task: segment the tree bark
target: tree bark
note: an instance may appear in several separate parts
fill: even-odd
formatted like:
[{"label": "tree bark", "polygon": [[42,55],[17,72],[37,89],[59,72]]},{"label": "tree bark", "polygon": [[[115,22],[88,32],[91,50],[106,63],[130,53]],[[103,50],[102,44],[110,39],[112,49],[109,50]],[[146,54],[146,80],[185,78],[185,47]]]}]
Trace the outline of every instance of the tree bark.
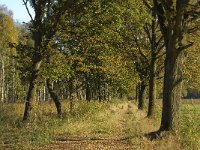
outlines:
[{"label": "tree bark", "polygon": [[[183,56],[183,50],[189,47],[192,44],[185,45],[184,39],[187,34],[187,28],[186,24],[187,19],[185,17],[185,13],[189,5],[189,1],[183,1],[179,0],[175,1],[171,1],[171,3],[159,2],[157,0],[153,0],[154,4],[157,13],[161,31],[164,37],[165,46],[166,50],[166,54],[164,70],[164,76],[163,99],[163,104],[161,124],[159,131],[170,131],[175,132],[179,130],[179,107],[181,98],[182,88],[182,76]],[[173,6],[176,5],[176,7]]]},{"label": "tree bark", "polygon": [[152,58],[150,66],[150,70],[149,83],[149,99],[148,108],[147,117],[153,117],[155,109],[156,92],[156,86],[155,81],[156,81],[155,77],[156,65],[156,61],[154,56],[152,56]]},{"label": "tree bark", "polygon": [[102,96],[101,83],[101,77],[99,75],[97,83],[97,86],[98,90],[97,88],[98,92],[97,90],[98,95],[98,99],[100,103],[102,100]]},{"label": "tree bark", "polygon": [[156,45],[155,47],[156,43],[156,32],[155,34],[156,29],[155,24],[155,19],[152,23],[152,34],[151,51],[151,60],[150,65],[149,82],[149,99],[148,108],[147,117],[152,117],[154,113],[155,106],[156,92],[156,86],[155,81],[156,81],[155,77],[156,71]]},{"label": "tree bark", "polygon": [[25,105],[25,109],[23,119],[23,121],[27,121],[30,117],[30,112],[32,108],[32,102],[35,100],[36,96],[36,87],[38,76],[39,71],[41,64],[42,61],[40,55],[36,55],[39,56],[34,58],[38,58],[33,62],[33,69],[30,80],[29,84],[29,88],[28,91]]},{"label": "tree bark", "polygon": [[54,90],[53,91],[52,85],[49,78],[48,80],[47,78],[47,86],[49,93],[55,104],[57,111],[58,116],[60,117],[62,115],[62,111],[61,107],[60,98],[59,97]]},{"label": "tree bark", "polygon": [[74,108],[75,94],[75,85],[74,81],[76,80],[72,79],[69,81],[70,98],[70,112],[73,112]]},{"label": "tree bark", "polygon": [[45,81],[43,88],[43,102],[47,101],[46,100],[46,83]]},{"label": "tree bark", "polygon": [[[28,91],[25,105],[25,109],[23,119],[23,121],[25,121],[29,120],[30,116],[31,106],[32,108],[32,103],[36,98],[36,91],[37,81],[39,74],[40,68],[42,61],[42,51],[44,48],[42,45],[43,39],[44,37],[43,32],[45,32],[41,30],[43,30],[43,25],[42,18],[44,14],[42,12],[42,5],[35,5],[35,17],[33,25],[34,31],[32,31],[32,33],[34,44],[34,53],[32,59],[32,71],[31,76],[29,82],[29,87]],[[26,7],[28,5],[24,3]],[[48,43],[47,45],[44,45],[47,47]]]},{"label": "tree bark", "polygon": [[151,38],[149,38],[151,42],[151,58],[150,65],[149,82],[149,99],[148,108],[147,117],[152,117],[154,114],[156,94],[156,83],[155,85],[156,78],[155,80],[156,72],[156,59],[158,58],[156,58],[158,54],[157,51],[159,51],[158,48],[157,43],[156,45],[157,41],[156,43],[157,38],[156,31],[156,11],[154,7],[152,11],[152,15],[151,32]]},{"label": "tree bark", "polygon": [[91,100],[91,91],[89,79],[86,74],[86,90],[85,88],[86,92],[86,101],[90,102]]},{"label": "tree bark", "polygon": [[155,79],[156,81],[155,76],[155,63],[153,60],[151,63],[149,82],[149,99],[148,108],[147,117],[152,117],[154,115],[155,107],[156,92],[156,88]]},{"label": "tree bark", "polygon": [[182,83],[182,67],[183,63],[182,61],[183,57],[182,54],[175,58],[173,60],[173,57],[169,55],[166,57],[165,66],[164,84],[163,93],[163,107],[161,124],[159,131],[174,131],[176,132],[179,128],[179,106],[181,98],[182,86],[181,81]]},{"label": "tree bark", "polygon": [[13,56],[12,58],[12,101],[14,104],[15,100],[15,61]]},{"label": "tree bark", "polygon": [[2,64],[1,73],[1,102],[4,102],[5,95],[4,91],[5,93],[5,66],[4,61],[4,57],[1,53],[1,60]]},{"label": "tree bark", "polygon": [[139,97],[139,90],[140,84],[137,83],[136,86],[135,94],[136,96],[135,95],[136,103],[138,101]]},{"label": "tree bark", "polygon": [[138,109],[143,110],[144,108],[144,102],[146,98],[146,86],[143,80],[140,85],[139,94],[138,105]]}]

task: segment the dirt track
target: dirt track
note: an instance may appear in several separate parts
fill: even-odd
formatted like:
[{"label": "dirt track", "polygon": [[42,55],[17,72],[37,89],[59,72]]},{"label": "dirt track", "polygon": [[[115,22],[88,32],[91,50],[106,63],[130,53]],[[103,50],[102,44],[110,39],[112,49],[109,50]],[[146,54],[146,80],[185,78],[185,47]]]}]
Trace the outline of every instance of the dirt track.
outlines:
[{"label": "dirt track", "polygon": [[[52,143],[47,147],[46,147],[42,149],[51,150],[100,150],[129,150],[133,149],[133,147],[127,139],[123,139],[118,136],[119,137],[114,136],[108,137],[106,136],[101,138],[89,137],[71,136],[63,135],[59,135],[59,137],[58,135],[53,143]],[[132,114],[130,115],[134,115],[135,121],[135,125],[137,126],[144,121],[145,121],[145,118],[146,114],[142,111],[138,110],[136,105],[131,101],[127,102],[125,102],[121,103],[116,106],[111,106],[109,111],[113,114],[113,118],[115,115],[119,115],[121,117],[118,117],[117,124],[124,128],[126,127],[126,122],[124,119],[128,112]],[[145,131],[142,132],[148,132],[148,129],[140,129]]]}]

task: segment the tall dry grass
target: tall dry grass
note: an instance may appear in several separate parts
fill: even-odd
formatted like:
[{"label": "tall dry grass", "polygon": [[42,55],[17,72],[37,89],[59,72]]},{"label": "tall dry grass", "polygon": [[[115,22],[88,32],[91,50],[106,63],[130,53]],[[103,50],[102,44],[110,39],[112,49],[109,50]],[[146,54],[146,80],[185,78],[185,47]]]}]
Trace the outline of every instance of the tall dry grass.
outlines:
[{"label": "tall dry grass", "polygon": [[144,134],[155,131],[159,128],[161,112],[161,101],[158,102],[156,106],[156,113],[154,118],[150,119],[145,117],[146,111],[142,112],[138,111],[136,105],[132,102],[117,100],[108,102],[100,103],[93,101],[89,103],[82,101],[77,101],[73,112],[69,113],[69,103],[65,101],[62,102],[63,110],[63,118],[57,118],[56,111],[54,104],[50,102],[40,103],[36,103],[31,114],[31,119],[29,123],[22,123],[22,117],[24,108],[24,104],[19,103],[13,104],[8,104],[0,105],[0,149],[36,149],[39,147],[44,147],[49,144],[58,137],[62,138],[69,137],[79,137],[93,139],[113,139],[121,141],[126,141],[129,143],[130,149],[152,150],[181,149],[200,149],[200,106],[198,102],[192,103],[187,101],[182,104],[181,109],[181,128],[179,133],[175,135],[169,134],[165,137],[161,139],[157,139],[152,141],[147,138]]}]

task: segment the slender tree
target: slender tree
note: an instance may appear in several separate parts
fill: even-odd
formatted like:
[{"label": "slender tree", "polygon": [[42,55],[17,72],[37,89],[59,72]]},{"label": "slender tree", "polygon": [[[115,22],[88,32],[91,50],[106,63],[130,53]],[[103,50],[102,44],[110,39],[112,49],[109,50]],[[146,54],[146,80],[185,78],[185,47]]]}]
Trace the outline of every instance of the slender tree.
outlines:
[{"label": "slender tree", "polygon": [[149,70],[148,74],[149,74],[148,82],[149,88],[148,90],[149,98],[148,108],[147,117],[152,117],[154,114],[155,107],[156,93],[156,80],[159,79],[160,79],[160,75],[163,70],[163,60],[164,60],[163,56],[165,56],[164,45],[163,41],[163,37],[160,32],[158,25],[157,17],[155,8],[153,7],[148,10],[151,12],[151,20],[150,22],[145,24],[144,27],[144,31],[149,42],[146,44],[150,44],[149,49],[150,52],[147,57],[148,61]]},{"label": "slender tree", "polygon": [[[36,93],[36,87],[40,69],[43,58],[45,53],[48,48],[48,45],[51,40],[55,34],[57,30],[57,28],[62,17],[67,10],[66,8],[71,8],[71,4],[66,1],[63,0],[57,1],[43,0],[45,1],[35,0],[23,0],[23,2],[31,19],[30,24],[30,29],[34,43],[33,47],[34,51],[32,59],[32,70],[29,83],[29,87],[27,95],[24,114],[23,119],[25,121],[29,119],[32,105],[32,103],[36,98],[35,99]],[[33,17],[29,10],[28,6],[28,2],[32,6],[35,13],[35,16]]]},{"label": "slender tree", "polygon": [[18,34],[17,29],[12,18],[12,12],[8,10],[5,6],[1,6],[0,4],[0,32],[1,36],[0,43],[0,47],[1,71],[1,101],[4,102],[5,100],[6,86],[6,82],[9,82],[5,79],[8,79],[7,75],[12,71],[10,70],[5,69],[7,68],[10,62],[10,58],[8,58],[15,54],[14,53],[15,49],[12,49],[8,46],[10,46],[10,43],[16,43],[18,38]]}]

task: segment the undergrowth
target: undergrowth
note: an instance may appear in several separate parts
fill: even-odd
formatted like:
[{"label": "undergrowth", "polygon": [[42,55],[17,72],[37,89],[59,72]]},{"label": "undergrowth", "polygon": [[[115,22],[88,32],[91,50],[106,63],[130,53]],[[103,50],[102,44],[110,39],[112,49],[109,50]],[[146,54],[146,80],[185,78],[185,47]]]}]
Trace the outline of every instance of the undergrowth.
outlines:
[{"label": "undergrowth", "polygon": [[[28,122],[22,122],[23,111],[24,109],[24,104],[17,103],[15,104],[7,104],[1,105],[0,110],[0,149],[6,149],[4,148],[13,149],[30,149],[40,147],[48,144],[54,139],[57,134],[62,133],[73,134],[80,133],[84,134],[84,132],[88,130],[88,125],[92,124],[88,122],[101,122],[105,121],[106,114],[101,117],[94,116],[100,112],[104,112],[109,109],[110,105],[108,102],[100,103],[93,101],[89,103],[80,101],[76,103],[73,112],[69,112],[69,103],[65,102],[62,102],[63,115],[62,118],[58,118],[56,114],[56,110],[52,102],[39,103],[35,104],[33,109],[31,113],[31,120]],[[92,129],[94,133],[101,132],[107,132],[109,129],[101,127],[97,123]],[[111,103],[118,103],[117,101]]]},{"label": "undergrowth", "polygon": [[[173,149],[200,149],[200,106],[197,104],[183,104],[181,108],[181,125],[180,132],[176,135],[170,135],[164,138],[151,141],[143,135],[152,131],[156,131],[159,127],[161,112],[161,102],[157,103],[155,114],[153,118],[149,119],[144,117],[142,118],[136,118],[138,110],[133,111],[133,105],[126,101],[117,100],[113,101],[101,103],[93,101],[89,102],[81,101],[76,102],[73,112],[69,112],[69,105],[66,101],[62,102],[63,115],[62,118],[57,118],[56,111],[54,104],[51,102],[39,103],[35,104],[31,114],[31,121],[24,123],[22,120],[24,105],[19,103],[13,104],[8,104],[0,105],[0,149],[36,149],[48,145],[59,136],[64,137],[71,137],[75,136],[84,137],[88,137],[92,139],[110,138],[112,139],[125,140],[132,145],[132,149]],[[146,113],[146,111],[142,113]]]},{"label": "undergrowth", "polygon": [[181,138],[183,145],[186,149],[192,149],[196,150],[200,149],[200,105],[198,104],[192,105],[194,104],[184,104],[181,109],[181,128],[180,135],[181,133]]}]

